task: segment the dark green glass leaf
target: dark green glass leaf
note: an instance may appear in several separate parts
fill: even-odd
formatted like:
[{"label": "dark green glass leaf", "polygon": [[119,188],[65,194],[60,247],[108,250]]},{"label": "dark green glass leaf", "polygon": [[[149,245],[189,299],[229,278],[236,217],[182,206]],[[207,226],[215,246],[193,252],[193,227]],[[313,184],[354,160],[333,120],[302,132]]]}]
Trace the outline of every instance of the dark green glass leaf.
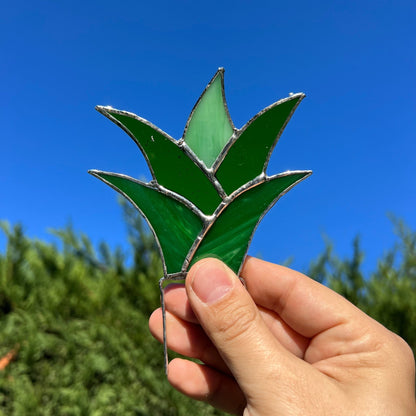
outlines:
[{"label": "dark green glass leaf", "polygon": [[200,160],[209,168],[210,168],[232,135],[234,130],[229,116],[224,97],[223,86],[223,69],[220,69],[216,74],[205,90],[196,104],[185,127],[184,140]]},{"label": "dark green glass leaf", "polygon": [[145,120],[129,113],[121,113],[117,110],[106,107],[98,107],[98,110],[126,131],[138,145],[144,154],[154,177],[160,185],[184,197],[193,203],[203,212],[207,214],[212,214],[221,201],[216,189],[204,173],[178,146],[176,142],[162,131]]},{"label": "dark green glass leaf", "polygon": [[202,240],[191,261],[191,265],[203,258],[210,257],[214,257],[219,259],[226,263],[235,273],[238,273],[247,250],[253,233],[258,223],[267,210],[287,191],[293,186],[312,173],[309,171],[302,172],[290,172],[274,176],[238,195],[224,210],[218,217]]},{"label": "dark green glass leaf", "polygon": [[91,174],[104,181],[130,200],[142,214],[148,222],[155,236],[159,243],[162,257],[166,266],[166,270],[168,274],[180,272],[183,263],[194,241],[202,229],[202,220],[190,209],[182,203],[175,199],[145,184],[128,177],[112,173],[97,171],[90,171]]},{"label": "dark green glass leaf", "polygon": [[303,94],[296,94],[289,98],[274,104],[259,113],[243,127],[237,140],[232,144],[218,168],[216,174],[218,180],[227,194],[230,194],[244,184],[253,179],[265,171],[272,151],[283,130],[297,106],[304,96]]}]

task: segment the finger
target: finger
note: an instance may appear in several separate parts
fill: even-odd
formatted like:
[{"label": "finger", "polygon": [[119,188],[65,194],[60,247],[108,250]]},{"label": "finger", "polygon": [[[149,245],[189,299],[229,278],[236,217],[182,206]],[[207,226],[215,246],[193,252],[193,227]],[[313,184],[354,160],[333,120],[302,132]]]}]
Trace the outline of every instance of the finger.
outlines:
[{"label": "finger", "polygon": [[[295,355],[302,358],[310,340],[304,337],[296,332],[288,325],[284,321],[281,317],[274,312],[259,305],[259,310],[262,317],[268,327],[272,333],[279,341],[283,346]],[[165,301],[166,309],[180,319],[194,323],[199,323],[190,305],[186,292],[185,286],[182,284],[171,284],[165,288]]]},{"label": "finger", "polygon": [[276,337],[280,344],[297,357],[304,358],[305,352],[309,345],[310,339],[299,334],[295,331],[278,315],[274,312],[257,305],[259,309],[260,314],[271,333]]},{"label": "finger", "polygon": [[344,298],[328,288],[296,271],[251,257],[246,260],[240,275],[245,279],[247,289],[256,303],[266,308],[274,311],[294,330],[305,337],[310,338],[320,333],[350,320],[359,313],[362,319],[365,315]]},{"label": "finger", "polygon": [[[223,372],[229,374],[230,372],[217,350],[203,330],[200,325],[196,325],[182,320],[166,311],[166,336],[168,348],[182,355],[192,358],[198,359],[206,364]],[[163,332],[162,311],[159,307],[151,316],[149,320],[149,327],[152,334],[159,342],[163,343]]]},{"label": "finger", "polygon": [[257,397],[260,386],[264,386],[264,379],[269,377],[272,381],[277,378],[281,383],[284,378],[282,374],[295,374],[293,361],[295,358],[280,344],[267,327],[260,314],[258,309],[250,296],[234,273],[220,261],[215,259],[204,259],[193,266],[189,272],[186,282],[188,297],[194,312],[207,334],[211,339],[238,382],[246,397]]},{"label": "finger", "polygon": [[193,312],[187,297],[185,286],[184,284],[179,284],[175,283],[173,284],[169,284],[164,290],[164,297],[166,309],[170,312],[183,320],[197,324],[198,322],[196,317]]},{"label": "finger", "polygon": [[238,385],[233,378],[228,376],[209,367],[186,360],[180,359],[174,359],[169,364],[168,379],[173,387],[182,393],[194,399],[206,402],[219,409],[231,414],[242,415],[246,403],[244,395]]}]

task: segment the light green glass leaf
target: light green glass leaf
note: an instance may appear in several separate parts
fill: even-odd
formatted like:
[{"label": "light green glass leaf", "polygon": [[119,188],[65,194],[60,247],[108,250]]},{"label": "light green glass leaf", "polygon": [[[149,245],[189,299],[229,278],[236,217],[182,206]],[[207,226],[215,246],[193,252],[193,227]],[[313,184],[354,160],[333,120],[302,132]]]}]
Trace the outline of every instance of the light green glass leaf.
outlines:
[{"label": "light green glass leaf", "polygon": [[196,104],[188,120],[183,137],[188,146],[205,165],[210,168],[232,135],[234,130],[225,101],[223,85],[223,76],[224,70],[220,68],[207,87]]},{"label": "light green glass leaf", "polygon": [[150,169],[154,178],[161,185],[168,189],[181,195],[193,203],[203,212],[207,214],[212,214],[221,201],[216,189],[204,173],[177,144],[177,142],[161,130],[147,121],[133,114],[113,109],[109,107],[97,107],[97,110],[121,127],[132,137],[143,153],[148,163]]},{"label": "light green glass leaf", "polygon": [[128,177],[123,175],[93,170],[91,174],[105,182],[131,201],[142,214],[149,224],[159,244],[163,261],[165,265],[167,274],[180,272],[183,263],[194,241],[202,229],[202,220],[189,208],[182,203],[157,189]]},{"label": "light green glass leaf", "polygon": [[289,172],[273,176],[241,193],[221,212],[219,216],[203,238],[199,246],[195,252],[189,265],[191,265],[203,258],[210,257],[214,257],[220,259],[228,265],[235,273],[239,273],[239,271],[246,253],[256,226],[267,211],[280,197],[292,187],[311,174],[311,171],[299,171],[295,172]]},{"label": "light green glass leaf", "polygon": [[233,192],[248,181],[252,180],[266,170],[269,159],[276,143],[297,106],[304,97],[304,94],[297,94],[273,104],[265,109],[250,120],[241,130],[237,135],[237,139],[231,145],[224,158],[217,169],[216,176],[226,193],[229,194]]}]

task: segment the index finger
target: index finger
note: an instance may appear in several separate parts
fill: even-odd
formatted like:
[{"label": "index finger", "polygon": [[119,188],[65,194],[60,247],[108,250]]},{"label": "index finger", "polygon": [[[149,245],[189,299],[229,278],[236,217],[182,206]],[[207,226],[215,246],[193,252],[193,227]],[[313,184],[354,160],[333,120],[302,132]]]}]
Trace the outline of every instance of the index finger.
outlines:
[{"label": "index finger", "polygon": [[247,288],[255,303],[275,312],[292,328],[301,335],[310,338],[322,332],[348,321],[359,313],[362,317],[366,315],[337,293],[299,272],[252,257],[247,257],[240,275],[244,278]]}]

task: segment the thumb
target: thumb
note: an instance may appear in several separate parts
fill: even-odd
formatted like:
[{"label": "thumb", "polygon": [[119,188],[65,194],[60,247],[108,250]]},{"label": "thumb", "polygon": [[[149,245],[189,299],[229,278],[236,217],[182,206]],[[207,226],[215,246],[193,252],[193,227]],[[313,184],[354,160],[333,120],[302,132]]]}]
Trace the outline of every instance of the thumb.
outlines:
[{"label": "thumb", "polygon": [[189,300],[193,310],[203,328],[216,347],[247,397],[257,396],[259,387],[263,385],[265,379],[274,379],[288,370],[284,362],[288,363],[293,359],[272,334],[269,330],[261,317],[257,307],[247,291],[236,276],[225,264],[215,259],[204,259],[194,265],[189,272],[186,281],[186,287]]}]

